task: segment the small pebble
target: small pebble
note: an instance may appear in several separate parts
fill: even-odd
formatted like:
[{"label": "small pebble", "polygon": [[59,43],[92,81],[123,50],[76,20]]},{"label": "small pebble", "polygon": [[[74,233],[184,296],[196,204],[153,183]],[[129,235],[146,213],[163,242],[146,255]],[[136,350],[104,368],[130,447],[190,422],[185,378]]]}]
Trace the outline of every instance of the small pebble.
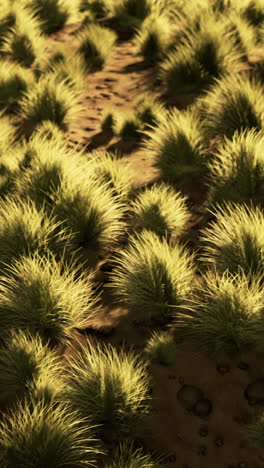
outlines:
[{"label": "small pebble", "polygon": [[229,372],[230,372],[230,366],[227,364],[218,364],[216,368],[219,373],[223,375]]},{"label": "small pebble", "polygon": [[208,432],[208,427],[206,426],[201,426],[201,427],[198,432],[198,433],[201,437],[205,437],[207,436],[209,431]]},{"label": "small pebble", "polygon": [[220,437],[214,440],[214,442],[215,446],[220,447],[224,445],[223,439]]},{"label": "small pebble", "polygon": [[249,364],[245,362],[243,362],[241,361],[238,365],[237,367],[242,370],[248,370],[249,368]]},{"label": "small pebble", "polygon": [[197,454],[203,456],[205,456],[207,453],[207,447],[204,445],[202,445],[198,447]]}]

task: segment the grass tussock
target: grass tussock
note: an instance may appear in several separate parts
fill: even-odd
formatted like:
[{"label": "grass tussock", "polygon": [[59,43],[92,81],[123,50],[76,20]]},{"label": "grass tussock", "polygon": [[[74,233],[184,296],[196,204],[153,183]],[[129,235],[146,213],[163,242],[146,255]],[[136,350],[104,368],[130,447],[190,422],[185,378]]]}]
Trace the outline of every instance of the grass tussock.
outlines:
[{"label": "grass tussock", "polygon": [[139,51],[146,61],[150,63],[156,63],[162,59],[167,51],[171,41],[171,25],[168,18],[165,14],[160,16],[152,15],[148,16],[146,20],[142,24],[137,33],[134,40],[135,46]]},{"label": "grass tussock", "polygon": [[256,28],[257,28],[261,27],[264,23],[264,15],[263,4],[262,0],[247,0],[244,6],[242,6],[241,11],[241,15],[248,23]]},{"label": "grass tussock", "polygon": [[147,17],[151,13],[152,9],[152,4],[153,4],[152,0],[143,0],[139,2],[136,0],[119,0],[113,4],[113,12],[118,20],[120,24],[121,24],[132,29],[137,28]]},{"label": "grass tussock", "polygon": [[251,445],[252,446],[258,448],[263,449],[264,445],[264,415],[260,415],[257,419],[253,424],[247,425],[244,431],[244,436]]},{"label": "grass tussock", "polygon": [[217,136],[223,137],[232,138],[236,130],[240,132],[244,130],[255,129],[259,131],[262,129],[264,120],[264,95],[262,86],[255,80],[250,81],[244,76],[230,75],[218,81],[214,87],[210,91],[205,98],[204,115],[205,123],[208,135],[211,139]]},{"label": "grass tussock", "polygon": [[63,0],[31,0],[27,5],[29,11],[39,22],[43,33],[48,35],[62,29],[69,19],[70,17],[70,11],[69,9]]},{"label": "grass tussock", "polygon": [[117,299],[124,301],[130,312],[142,320],[148,320],[153,317],[163,320],[170,318],[175,308],[183,303],[189,296],[194,278],[194,257],[186,248],[178,243],[171,246],[167,243],[166,239],[160,239],[155,233],[145,230],[131,238],[128,247],[121,252],[114,269],[110,277],[110,286],[115,292]]},{"label": "grass tussock", "polygon": [[21,109],[20,114],[23,124],[27,126],[33,130],[38,125],[44,121],[48,120],[56,124],[61,129],[65,132],[68,128],[70,123],[75,120],[81,108],[78,103],[79,97],[75,90],[70,89],[66,81],[59,81],[47,75],[40,80],[30,89],[27,92],[21,101]]},{"label": "grass tussock", "polygon": [[160,171],[161,179],[167,182],[175,182],[182,178],[193,177],[204,172],[205,168],[205,150],[204,137],[200,121],[196,113],[189,111],[181,113],[177,109],[169,112],[161,119],[157,128],[145,131],[147,138],[143,144],[143,150],[149,157],[153,157],[156,166]]},{"label": "grass tussock", "polygon": [[0,59],[0,103],[7,106],[14,103],[20,103],[24,95],[30,88],[34,83],[34,76],[31,70],[24,69],[21,65],[12,62],[5,59]]},{"label": "grass tussock", "polygon": [[227,272],[222,275],[209,273],[204,278],[205,282],[204,286],[197,290],[191,313],[184,313],[180,312],[175,314],[175,323],[177,329],[182,328],[185,338],[189,339],[202,351],[210,355],[216,356],[218,352],[224,351],[225,353],[240,352],[244,353],[250,351],[263,350],[264,344],[264,329],[263,310],[264,298],[259,279],[257,278],[249,285],[248,281],[245,275],[232,276]]},{"label": "grass tussock", "polygon": [[264,194],[264,157],[263,153],[264,139],[264,133],[253,129],[240,133],[236,132],[231,140],[227,139],[219,146],[217,151],[209,165],[211,176],[211,183],[209,197],[210,203],[221,203],[225,201],[231,201],[240,203],[251,201],[261,200]]},{"label": "grass tussock", "polygon": [[245,273],[249,280],[253,280],[256,275],[263,275],[264,230],[264,215],[259,207],[254,208],[243,204],[226,203],[217,207],[212,211],[216,219],[211,225],[204,229],[202,233],[202,240],[204,244],[204,252],[203,259],[206,263],[215,265],[217,271],[221,274],[227,270],[232,274]]},{"label": "grass tussock", "polygon": [[0,320],[2,330],[7,330],[11,328],[25,330],[34,335],[39,335],[44,342],[57,343],[67,341],[73,328],[82,328],[96,312],[98,308],[98,298],[93,291],[93,284],[90,276],[83,273],[76,279],[79,268],[74,263],[67,265],[63,258],[58,263],[50,252],[44,257],[37,253],[30,257],[21,257],[12,263],[5,275],[1,280],[0,287],[1,295],[0,300],[2,313]]},{"label": "grass tussock", "polygon": [[134,103],[134,109],[136,118],[141,122],[141,130],[144,130],[148,128],[149,125],[153,127],[158,126],[159,122],[164,118],[166,114],[166,110],[163,104],[155,97],[149,93],[145,92],[145,93],[139,95]]},{"label": "grass tussock", "polygon": [[125,353],[123,349],[118,351],[110,345],[94,345],[88,341],[86,347],[82,346],[81,350],[77,356],[70,360],[69,368],[67,368],[65,398],[79,413],[81,417],[89,417],[92,423],[101,426],[98,430],[110,429],[116,432],[131,430],[131,426],[142,418],[148,412],[149,394],[149,378],[147,373],[146,364],[130,351]]},{"label": "grass tussock", "polygon": [[112,461],[106,464],[104,468],[157,468],[157,461],[154,462],[148,454],[144,454],[143,450],[139,448],[137,449],[134,448],[133,444],[129,444],[128,442],[120,442],[118,446],[115,449],[112,456]]},{"label": "grass tussock", "polygon": [[14,330],[10,332],[4,346],[0,350],[0,396],[1,400],[13,400],[18,397],[28,394],[30,388],[35,388],[38,384],[38,380],[47,379],[47,376],[54,377],[59,375],[59,368],[55,352],[49,349],[42,341],[39,336],[34,336],[22,330]]},{"label": "grass tussock", "polygon": [[120,117],[119,113],[115,109],[109,108],[105,108],[102,115],[101,125],[101,129],[102,131],[111,132],[114,136],[117,132],[117,129],[119,121],[120,121]]},{"label": "grass tussock", "polygon": [[116,33],[108,28],[102,26],[98,24],[88,24],[86,28],[81,31],[78,36],[79,44],[78,48],[78,52],[81,56],[84,62],[87,72],[93,72],[97,70],[101,70],[111,57],[113,53],[117,38]]},{"label": "grass tussock", "polygon": [[27,468],[34,468],[37,466],[51,466],[55,468],[61,468],[68,466],[75,468],[82,466],[90,467],[94,467],[98,453],[101,453],[96,446],[97,440],[93,437],[94,430],[87,419],[83,420],[66,405],[59,405],[55,408],[53,403],[48,404],[42,400],[32,406],[29,402],[18,402],[15,408],[6,414],[1,421],[0,426],[1,460],[1,464],[3,468],[8,468],[11,466],[27,466]]},{"label": "grass tussock", "polygon": [[176,192],[173,188],[168,185],[162,184],[160,185],[155,185],[141,192],[131,206],[131,221],[133,229],[139,233],[146,229],[151,231],[158,235],[160,238],[164,237],[169,241],[179,237],[185,229],[187,221],[189,220],[191,215],[187,206],[187,198],[183,196],[180,192]]},{"label": "grass tussock", "polygon": [[157,332],[153,331],[145,347],[145,352],[148,359],[153,363],[164,365],[166,366],[174,363],[177,357],[178,353],[177,347],[173,335],[169,331],[165,331]]}]

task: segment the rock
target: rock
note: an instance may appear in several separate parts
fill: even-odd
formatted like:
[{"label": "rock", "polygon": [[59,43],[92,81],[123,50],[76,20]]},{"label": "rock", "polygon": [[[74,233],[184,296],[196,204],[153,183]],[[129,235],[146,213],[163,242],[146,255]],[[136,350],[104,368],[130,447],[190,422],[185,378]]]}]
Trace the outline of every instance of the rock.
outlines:
[{"label": "rock", "polygon": [[223,438],[219,437],[214,440],[214,445],[218,447],[222,447],[224,444]]},{"label": "rock", "polygon": [[200,400],[203,396],[203,392],[198,388],[194,386],[190,385],[183,385],[177,394],[177,398],[182,407],[183,407],[188,410],[192,410],[193,406],[194,407],[198,400]]},{"label": "rock", "polygon": [[242,370],[248,370],[249,368],[249,364],[245,362],[241,361],[242,362],[239,362],[237,367]]},{"label": "rock", "polygon": [[249,405],[264,404],[264,378],[260,378],[255,381],[249,384],[245,390],[244,395],[247,400]]},{"label": "rock", "polygon": [[208,435],[209,431],[207,426],[201,426],[198,432],[198,434],[202,437],[206,437]]},{"label": "rock", "polygon": [[208,416],[212,411],[212,404],[209,399],[203,398],[196,402],[196,404],[193,409],[194,414],[199,417],[204,418]]},{"label": "rock", "polygon": [[230,372],[230,366],[227,364],[220,363],[222,364],[218,364],[216,368],[219,373],[222,374],[222,375],[227,373]]}]

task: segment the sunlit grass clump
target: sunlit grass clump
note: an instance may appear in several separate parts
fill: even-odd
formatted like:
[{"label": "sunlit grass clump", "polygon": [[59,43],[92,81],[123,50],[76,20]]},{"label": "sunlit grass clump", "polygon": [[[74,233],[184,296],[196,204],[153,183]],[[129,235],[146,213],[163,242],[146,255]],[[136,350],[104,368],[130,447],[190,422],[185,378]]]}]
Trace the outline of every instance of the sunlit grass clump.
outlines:
[{"label": "sunlit grass clump", "polygon": [[251,446],[256,447],[262,449],[264,448],[264,414],[260,416],[259,415],[255,422],[251,424],[246,426],[244,432],[244,436],[250,444]]},{"label": "sunlit grass clump", "polygon": [[154,331],[151,335],[147,342],[145,349],[146,354],[148,359],[153,363],[164,365],[170,365],[174,363],[178,353],[177,347],[173,335],[169,331],[165,331],[157,332]]},{"label": "sunlit grass clump", "polygon": [[49,375],[51,378],[58,374],[59,368],[55,352],[49,349],[47,345],[43,343],[39,336],[34,336],[21,330],[17,330],[10,333],[4,345],[0,350],[0,396],[1,400],[13,400],[17,397],[25,396],[30,390],[36,386],[39,379],[47,379]]},{"label": "sunlit grass clump", "polygon": [[191,215],[187,206],[187,198],[183,196],[180,192],[176,192],[173,188],[168,185],[162,184],[160,185],[154,185],[150,188],[148,188],[141,192],[131,206],[131,221],[133,229],[137,232],[141,232],[145,229],[149,230],[157,234],[160,238],[164,237],[168,240],[174,240],[183,232],[186,227],[186,223],[190,218]]},{"label": "sunlit grass clump", "polygon": [[0,104],[8,105],[14,103],[19,103],[23,96],[25,92],[27,92],[34,83],[34,76],[32,71],[25,69],[20,65],[7,60],[3,58],[0,62]]},{"label": "sunlit grass clump", "polygon": [[256,33],[253,27],[244,19],[239,15],[238,15],[236,10],[235,10],[230,13],[230,11],[226,18],[222,19],[224,27],[226,32],[230,34],[234,42],[234,43],[241,52],[243,56],[247,57],[247,56],[256,45],[257,38]]},{"label": "sunlit grass clump", "polygon": [[157,468],[157,463],[153,461],[151,457],[147,454],[145,454],[141,448],[135,449],[133,445],[126,442],[122,442],[116,447],[113,453],[112,461],[106,464],[104,468]]},{"label": "sunlit grass clump", "polygon": [[148,138],[144,142],[143,148],[146,155],[154,158],[155,165],[160,171],[161,179],[167,182],[174,182],[183,178],[194,177],[204,172],[205,168],[205,150],[204,137],[200,121],[196,114],[188,110],[181,113],[177,109],[169,112],[159,121],[158,127],[152,130],[146,130],[145,133]]},{"label": "sunlit grass clump", "polygon": [[56,256],[60,257],[65,249],[71,249],[71,238],[70,234],[62,230],[59,222],[55,222],[53,218],[46,215],[43,210],[37,210],[33,200],[27,200],[23,201],[18,198],[13,197],[8,200],[0,200],[0,268],[2,273],[8,264],[22,255],[31,256],[36,252],[45,255],[49,248]]},{"label": "sunlit grass clump", "polygon": [[171,26],[168,17],[164,15],[156,16],[158,15],[150,15],[142,24],[137,32],[135,39],[135,45],[138,49],[140,53],[144,58],[147,62],[154,63],[162,59],[168,48],[171,40]]},{"label": "sunlit grass clump", "polygon": [[100,425],[99,430],[109,429],[119,432],[131,429],[131,425],[138,421],[148,412],[149,392],[149,378],[147,371],[146,364],[130,351],[126,353],[123,349],[119,351],[110,345],[94,345],[88,341],[87,345],[83,346],[77,356],[71,359],[66,374],[65,400],[70,402],[74,409],[78,410],[81,417],[89,417],[92,424]]},{"label": "sunlit grass clump", "polygon": [[63,0],[30,0],[27,5],[31,14],[32,14],[37,18],[40,23],[42,32],[45,34],[50,34],[59,30],[63,28],[70,16],[70,11]]},{"label": "sunlit grass clump", "polygon": [[62,226],[71,231],[72,235],[72,242],[75,247],[84,247],[106,249],[110,246],[118,242],[124,233],[126,225],[123,218],[126,209],[125,205],[115,191],[115,189],[111,189],[108,182],[100,183],[90,175],[90,168],[87,172],[83,171],[83,175],[79,170],[79,176],[65,178],[61,186],[53,195],[54,209],[53,213],[58,220],[62,222]]},{"label": "sunlit grass clump", "polygon": [[248,206],[243,204],[225,203],[221,206],[218,206],[212,211],[217,219],[202,231],[202,238],[205,252],[203,258],[206,263],[215,265],[217,271],[221,274],[227,270],[232,274],[245,273],[249,280],[253,280],[256,275],[260,275],[264,279],[264,215],[259,207]]},{"label": "sunlit grass clump", "polygon": [[246,76],[230,75],[218,81],[205,98],[205,109],[204,116],[208,135],[212,138],[216,136],[231,138],[236,131],[240,131],[252,129],[261,130],[263,126],[264,118],[264,95],[263,88],[260,83],[255,80],[249,81]]},{"label": "sunlit grass clump", "polygon": [[194,259],[192,254],[183,246],[178,243],[172,246],[167,243],[166,239],[160,239],[155,233],[145,230],[131,238],[128,247],[121,252],[119,257],[116,261],[115,267],[113,271],[110,275],[110,286],[116,295],[117,300],[123,301],[128,309],[135,317],[144,321],[154,317],[162,320],[170,318],[176,306],[183,304],[190,294],[194,279]]},{"label": "sunlit grass clump", "polygon": [[124,26],[132,28],[132,29],[138,27],[147,17],[151,13],[152,9],[152,0],[142,0],[139,2],[136,0],[117,0],[113,5],[113,11],[119,22]]},{"label": "sunlit grass clump", "polygon": [[47,404],[43,399],[32,405],[29,401],[21,402],[17,402],[16,406],[3,417],[0,424],[1,464],[2,468],[17,467],[25,467],[29,468],[44,467],[63,468],[67,466],[74,468],[83,466],[90,467],[94,467],[97,455],[99,451],[95,444],[97,442],[94,438],[94,428],[89,424],[89,420],[83,420],[66,405],[59,405],[55,407],[53,403]]},{"label": "sunlit grass clump", "polygon": [[91,278],[84,274],[75,279],[78,269],[76,265],[67,266],[62,259],[58,264],[51,254],[44,257],[36,254],[31,257],[21,257],[11,265],[0,282],[0,292],[1,316],[0,321],[2,330],[7,330],[11,328],[25,330],[34,335],[39,335],[44,342],[59,343],[68,339],[73,328],[80,328],[96,313],[98,300],[92,289],[93,285]]},{"label": "sunlit grass clump", "polygon": [[91,72],[102,69],[109,60],[114,52],[114,48],[116,43],[117,37],[116,33],[108,28],[102,26],[98,24],[88,24],[86,28],[81,31],[78,36],[79,44],[78,48],[78,52],[81,56],[84,62],[87,72]]},{"label": "sunlit grass clump", "polygon": [[242,6],[241,10],[241,14],[242,16],[248,23],[257,28],[264,24],[264,13],[263,4],[262,0],[247,0],[245,6]]},{"label": "sunlit grass clump", "polygon": [[132,191],[132,178],[129,169],[116,155],[106,151],[94,151],[89,154],[89,158],[88,161],[91,168],[91,177],[98,181],[102,181],[102,183],[107,183],[109,187],[113,190],[113,195],[119,197],[125,201],[128,200],[129,196]]},{"label": "sunlit grass clump", "polygon": [[111,132],[114,136],[117,132],[117,130],[120,119],[120,114],[116,110],[109,107],[110,108],[104,108],[104,109],[102,116],[101,125],[101,129],[102,131]]},{"label": "sunlit grass clump", "polygon": [[107,0],[82,0],[80,1],[80,5],[79,7],[81,12],[90,13],[92,14],[94,18],[101,18],[107,16],[107,15],[111,10],[111,1]]},{"label": "sunlit grass clump", "polygon": [[189,339],[200,349],[204,352],[213,355],[223,351],[227,353],[234,352],[246,352],[259,350],[263,350],[264,346],[263,334],[264,330],[263,308],[264,304],[264,297],[258,277],[249,285],[245,275],[232,276],[227,272],[222,275],[210,273],[204,277],[206,284],[196,291],[196,295],[194,299],[194,305],[190,314],[181,312],[175,314],[175,320],[176,328],[182,328],[185,338]]},{"label": "sunlit grass clump", "polygon": [[240,133],[236,132],[231,140],[227,139],[221,144],[209,164],[211,175],[211,184],[209,196],[210,203],[227,201],[242,202],[261,200],[264,194],[264,156],[263,152],[264,142],[264,136],[263,132],[257,132],[253,129]]},{"label": "sunlit grass clump", "polygon": [[28,90],[26,94],[21,101],[21,110],[20,114],[23,123],[33,129],[42,122],[48,120],[56,124],[61,130],[66,131],[70,123],[74,121],[80,109],[79,100],[79,94],[74,90],[69,88],[68,84],[64,81],[59,82],[48,74],[46,75],[35,84],[32,88]]},{"label": "sunlit grass clump", "polygon": [[139,95],[136,99],[134,103],[134,109],[136,118],[141,122],[141,130],[144,130],[148,128],[148,126],[157,126],[162,119],[164,119],[166,114],[166,110],[163,104],[155,97],[149,93],[145,92],[145,93]]}]

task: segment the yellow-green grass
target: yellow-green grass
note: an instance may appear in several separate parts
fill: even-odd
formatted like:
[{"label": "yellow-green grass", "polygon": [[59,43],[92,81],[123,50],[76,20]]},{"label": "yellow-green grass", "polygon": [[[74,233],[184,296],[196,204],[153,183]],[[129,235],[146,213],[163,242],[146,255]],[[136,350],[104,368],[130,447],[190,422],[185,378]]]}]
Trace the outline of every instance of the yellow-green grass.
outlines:
[{"label": "yellow-green grass", "polygon": [[256,275],[260,276],[264,279],[264,272],[263,268],[264,262],[264,216],[260,208],[241,204],[229,203],[218,204],[212,211],[216,219],[207,227],[203,229],[201,239],[203,243],[204,249],[203,259],[206,264],[215,266],[216,270],[221,274],[228,270],[232,274],[245,273],[249,280],[252,281]]},{"label": "yellow-green grass", "polygon": [[113,3],[113,12],[118,20],[122,25],[133,29],[139,26],[147,17],[151,13],[153,5],[153,0],[142,0],[139,2],[136,0],[117,0],[117,2]]},{"label": "yellow-green grass", "polygon": [[183,332],[185,339],[190,340],[203,352],[211,356],[215,356],[221,352],[230,353],[257,351],[262,351],[264,347],[264,342],[263,338],[264,330],[264,320],[263,315],[264,297],[261,285],[261,277],[257,277],[249,284],[248,280],[245,274],[239,274],[233,277],[227,270],[224,274],[212,273],[211,272],[204,276],[204,285],[197,289],[193,299],[193,303],[189,311],[185,313],[181,311],[175,314],[175,327]]},{"label": "yellow-green grass", "polygon": [[151,333],[150,339],[148,339],[144,350],[148,359],[153,363],[157,364],[166,365],[170,365],[174,363],[177,357],[178,353],[177,347],[173,335],[168,331],[161,331],[157,332],[155,331]]},{"label": "yellow-green grass", "polygon": [[0,423],[1,465],[3,468],[18,467],[36,468],[41,466],[57,468],[63,468],[67,466],[74,468],[84,467],[95,467],[98,454],[103,452],[96,447],[98,442],[94,437],[94,429],[91,425],[88,420],[81,419],[77,413],[72,411],[69,406],[60,404],[55,407],[53,403],[47,404],[43,399],[32,404],[28,401],[22,402],[18,401],[15,407],[4,415]]},{"label": "yellow-green grass", "polygon": [[186,247],[178,243],[174,243],[174,245],[169,245],[166,239],[161,239],[154,233],[145,229],[141,234],[136,234],[131,237],[128,245],[120,254],[114,263],[114,268],[110,275],[110,282],[107,286],[111,287],[116,297],[116,301],[122,301],[134,317],[143,321],[147,321],[152,318],[164,321],[170,319],[176,307],[183,304],[185,300],[189,298],[194,281],[195,268],[194,263],[194,255],[190,253]]},{"label": "yellow-green grass", "polygon": [[117,433],[131,430],[134,423],[139,422],[148,411],[150,397],[149,392],[150,386],[146,363],[131,351],[117,350],[111,345],[94,344],[88,341],[86,345],[82,345],[81,349],[75,357],[70,359],[66,372],[66,380],[64,397],[65,401],[70,403],[79,413],[81,417],[89,417],[92,424],[99,425],[98,430],[110,429]]},{"label": "yellow-green grass", "polygon": [[204,99],[204,105],[203,116],[205,120],[205,124],[208,137],[213,138],[217,136],[230,138],[234,135],[235,131],[240,131],[252,129],[261,130],[264,122],[264,95],[263,88],[257,80],[249,80],[247,75],[243,75],[231,74],[220,80],[217,80],[215,84]]},{"label": "yellow-green grass", "polygon": [[192,178],[203,173],[206,167],[206,159],[205,157],[206,149],[203,131],[200,120],[196,112],[186,111],[181,113],[176,109],[167,112],[160,120],[158,127],[153,129],[144,131],[147,137],[142,146],[144,153],[149,157],[153,158],[154,164],[160,171],[160,176],[163,181],[173,183],[184,178]]},{"label": "yellow-green grass", "polygon": [[157,468],[158,466],[162,467],[159,463],[157,466],[157,460],[153,461],[149,454],[145,454],[141,448],[136,449],[133,444],[134,443],[120,442],[114,449],[112,457],[112,461],[107,463],[103,468]]},{"label": "yellow-green grass", "polygon": [[228,16],[222,18],[224,28],[226,32],[231,34],[231,36],[234,40],[234,42],[243,55],[247,58],[248,55],[256,45],[257,41],[256,33],[254,29],[251,25],[247,23],[245,19],[238,15],[236,10],[234,10],[228,14]]},{"label": "yellow-green grass", "polygon": [[43,341],[52,344],[68,341],[73,329],[85,326],[98,310],[98,294],[94,294],[92,278],[86,273],[81,273],[76,277],[81,267],[72,261],[67,263],[63,258],[58,262],[50,251],[44,257],[37,253],[29,257],[23,256],[13,261],[4,274],[0,281],[0,294],[1,314],[0,321],[2,331],[7,331],[11,329],[24,330],[34,335],[39,335]]},{"label": "yellow-green grass", "polygon": [[0,59],[0,104],[7,106],[14,103],[19,105],[24,95],[34,84],[35,79],[32,71],[24,68],[20,65],[10,61],[6,59]]},{"label": "yellow-green grass", "polygon": [[248,0],[243,4],[245,5],[242,4],[240,12],[241,15],[248,23],[257,28],[261,27],[264,23],[264,16],[263,1],[261,0]]},{"label": "yellow-green grass", "polygon": [[152,63],[156,63],[163,58],[168,49],[171,39],[171,25],[168,17],[164,15],[152,15],[148,16],[146,20],[142,24],[138,30],[134,40],[135,47],[139,50],[139,52],[144,58],[148,62]]},{"label": "yellow-green grass", "polygon": [[102,69],[108,62],[111,58],[113,54],[117,39],[117,36],[115,32],[99,24],[88,24],[78,35],[78,39],[79,43],[77,51],[82,58],[87,72],[93,72]]},{"label": "yellow-green grass", "polygon": [[163,184],[155,185],[140,192],[131,206],[131,221],[132,229],[136,232],[141,232],[145,229],[149,230],[157,234],[160,238],[164,237],[169,241],[174,240],[182,234],[186,228],[186,224],[191,216],[187,204],[187,197],[184,196],[169,185]]},{"label": "yellow-green grass", "polygon": [[148,126],[157,126],[162,119],[165,118],[166,110],[163,104],[155,97],[151,93],[146,92],[139,95],[134,102],[134,109],[136,118],[142,123],[142,128],[143,130],[148,128]]},{"label": "yellow-green grass", "polygon": [[56,353],[45,344],[43,342],[38,335],[34,336],[29,333],[22,330],[12,330],[8,335],[4,345],[0,348],[0,400],[6,400],[13,401],[18,397],[20,398],[27,395],[31,388],[38,386],[38,381],[44,379],[48,382],[48,378],[58,378],[60,369]]},{"label": "yellow-green grass", "polygon": [[236,131],[232,139],[226,139],[218,148],[209,163],[209,167],[211,174],[209,197],[209,203],[221,203],[225,201],[232,201],[240,203],[245,202],[254,202],[259,201],[263,198],[264,192],[264,155],[263,151],[264,145],[264,131],[258,132],[254,129],[250,129],[239,133]]},{"label": "yellow-green grass", "polygon": [[27,3],[27,7],[32,15],[34,15],[40,23],[42,32],[48,35],[62,29],[69,20],[70,16],[70,10],[65,1],[63,0],[32,0]]},{"label": "yellow-green grass", "polygon": [[264,445],[264,415],[260,415],[255,422],[251,424],[246,426],[243,432],[244,437],[245,437],[250,444],[252,446],[258,448],[263,449]]}]

